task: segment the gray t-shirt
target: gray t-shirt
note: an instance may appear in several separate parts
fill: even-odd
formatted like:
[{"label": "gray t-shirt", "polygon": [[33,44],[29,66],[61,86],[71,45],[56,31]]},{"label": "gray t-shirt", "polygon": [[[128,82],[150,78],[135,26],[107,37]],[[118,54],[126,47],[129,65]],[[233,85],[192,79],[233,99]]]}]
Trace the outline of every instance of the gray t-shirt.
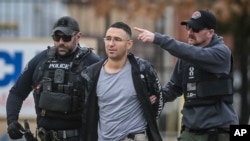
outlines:
[{"label": "gray t-shirt", "polygon": [[142,110],[141,105],[137,97],[132,78],[131,71],[131,65],[129,61],[127,61],[126,64],[122,70],[116,73],[110,74],[105,72],[104,68],[101,69],[100,76],[97,85],[97,92],[100,118],[98,124],[98,141],[116,141],[120,140],[130,133],[136,133],[141,132],[146,130],[147,123]]}]

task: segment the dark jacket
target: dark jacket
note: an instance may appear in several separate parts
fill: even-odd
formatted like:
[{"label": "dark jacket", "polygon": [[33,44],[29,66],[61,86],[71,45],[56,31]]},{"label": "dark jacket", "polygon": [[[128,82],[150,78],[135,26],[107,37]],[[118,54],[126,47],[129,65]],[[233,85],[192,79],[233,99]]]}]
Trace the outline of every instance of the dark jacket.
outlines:
[{"label": "dark jacket", "polygon": [[[231,51],[226,45],[223,40],[223,38],[215,34],[211,41],[208,45],[204,47],[200,47],[181,42],[174,39],[169,36],[156,33],[155,36],[154,43],[158,45],[163,49],[167,51],[174,56],[179,58],[178,59],[169,82],[163,87],[164,91],[163,90],[164,101],[170,102],[183,95],[183,93],[186,93],[187,86],[189,86],[189,90],[197,89],[201,89],[200,95],[205,95],[214,94],[212,90],[218,91],[222,88],[228,88],[228,92],[230,92],[225,94],[230,96],[233,88],[231,83],[231,87],[222,83],[217,85],[221,78],[226,76],[230,76],[232,65],[232,56]],[[196,129],[223,128],[229,128],[230,125],[239,123],[238,120],[237,114],[231,102],[225,102],[228,100],[219,100],[216,103],[202,106],[200,105],[190,107],[184,106],[182,110],[183,117],[182,118],[182,124],[189,128]],[[205,83],[202,87],[194,85],[186,84],[189,82],[196,77],[197,78],[194,83],[201,81],[201,79],[207,80],[213,78],[212,80],[216,82],[210,82],[210,84]],[[190,66],[186,70],[184,66]],[[186,100],[184,104],[185,105],[189,102]],[[203,72],[200,74],[195,74],[199,72]],[[201,100],[197,100],[196,102],[201,102]],[[232,83],[232,80],[227,82]],[[211,97],[207,98],[211,100]],[[188,78],[190,81],[187,81]]]},{"label": "dark jacket", "polygon": [[[141,102],[146,119],[148,123],[147,132],[150,141],[161,141],[162,139],[158,129],[156,120],[159,116],[162,110],[164,105],[162,97],[162,93],[161,86],[158,79],[157,75],[153,67],[150,63],[144,60],[134,56],[133,54],[129,54],[128,57],[132,67],[132,75],[134,86],[140,102]],[[97,133],[98,119],[99,121],[98,109],[99,111],[97,100],[96,88],[99,76],[99,74],[104,62],[106,59],[93,65],[92,65],[82,72],[82,76],[84,79],[88,88],[85,98],[85,104],[86,110],[84,115],[86,115],[85,120],[86,125],[83,127],[86,127],[86,140],[83,141],[97,141],[98,136]],[[149,99],[149,94],[153,94],[157,96],[158,101],[152,105]],[[143,74],[145,77],[145,79],[141,79],[140,74]]]}]

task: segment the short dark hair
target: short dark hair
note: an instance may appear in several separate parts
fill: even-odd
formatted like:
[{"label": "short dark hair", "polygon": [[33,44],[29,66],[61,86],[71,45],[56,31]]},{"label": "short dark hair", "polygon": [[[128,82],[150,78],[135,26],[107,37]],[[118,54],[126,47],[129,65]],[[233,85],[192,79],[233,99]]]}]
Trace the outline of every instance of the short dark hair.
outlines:
[{"label": "short dark hair", "polygon": [[125,31],[129,36],[130,38],[132,36],[132,32],[130,27],[126,24],[123,22],[117,22],[113,23],[110,27],[119,28]]}]

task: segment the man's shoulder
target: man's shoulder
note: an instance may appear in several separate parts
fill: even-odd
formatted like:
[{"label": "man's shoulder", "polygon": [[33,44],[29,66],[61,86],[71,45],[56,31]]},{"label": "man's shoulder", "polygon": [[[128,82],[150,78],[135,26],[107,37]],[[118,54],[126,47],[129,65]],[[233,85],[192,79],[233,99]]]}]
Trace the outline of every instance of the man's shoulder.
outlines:
[{"label": "man's shoulder", "polygon": [[139,64],[144,63],[149,64],[151,63],[147,60],[140,57],[133,55],[135,54],[130,53],[128,56],[130,60],[135,61]]},{"label": "man's shoulder", "polygon": [[137,62],[137,63],[141,69],[142,70],[143,69],[147,69],[148,67],[152,67],[153,66],[148,60],[135,56],[135,58]]},{"label": "man's shoulder", "polygon": [[33,57],[30,62],[35,62],[33,63],[38,64],[40,62],[45,61],[43,60],[47,59],[47,50],[44,50],[42,51]]},{"label": "man's shoulder", "polygon": [[100,62],[97,62],[93,64],[92,64],[89,66],[84,67],[81,73],[82,78],[83,78],[88,81],[92,80],[93,78],[98,76],[98,72],[99,73],[103,63],[103,61],[98,61]]},{"label": "man's shoulder", "polygon": [[84,70],[85,73],[94,72],[99,71],[103,63],[103,60],[99,61],[90,65],[85,67]]}]

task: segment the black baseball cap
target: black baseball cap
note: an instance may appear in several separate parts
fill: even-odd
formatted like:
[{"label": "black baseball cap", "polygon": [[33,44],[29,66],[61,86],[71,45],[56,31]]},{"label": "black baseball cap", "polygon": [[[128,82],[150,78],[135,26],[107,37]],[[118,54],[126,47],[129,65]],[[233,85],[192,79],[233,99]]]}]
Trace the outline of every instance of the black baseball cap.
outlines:
[{"label": "black baseball cap", "polygon": [[61,31],[62,32],[66,35],[71,35],[76,31],[80,31],[78,23],[75,19],[69,16],[65,16],[63,17],[62,17],[56,21],[55,25],[54,23],[52,34],[53,34],[57,31]]},{"label": "black baseball cap", "polygon": [[199,11],[195,11],[192,15],[190,19],[190,20],[183,21],[182,20],[181,25],[189,25],[191,27],[198,29],[202,29],[206,28],[211,29],[216,29],[216,19],[214,15],[210,12],[207,10],[197,10]]}]

